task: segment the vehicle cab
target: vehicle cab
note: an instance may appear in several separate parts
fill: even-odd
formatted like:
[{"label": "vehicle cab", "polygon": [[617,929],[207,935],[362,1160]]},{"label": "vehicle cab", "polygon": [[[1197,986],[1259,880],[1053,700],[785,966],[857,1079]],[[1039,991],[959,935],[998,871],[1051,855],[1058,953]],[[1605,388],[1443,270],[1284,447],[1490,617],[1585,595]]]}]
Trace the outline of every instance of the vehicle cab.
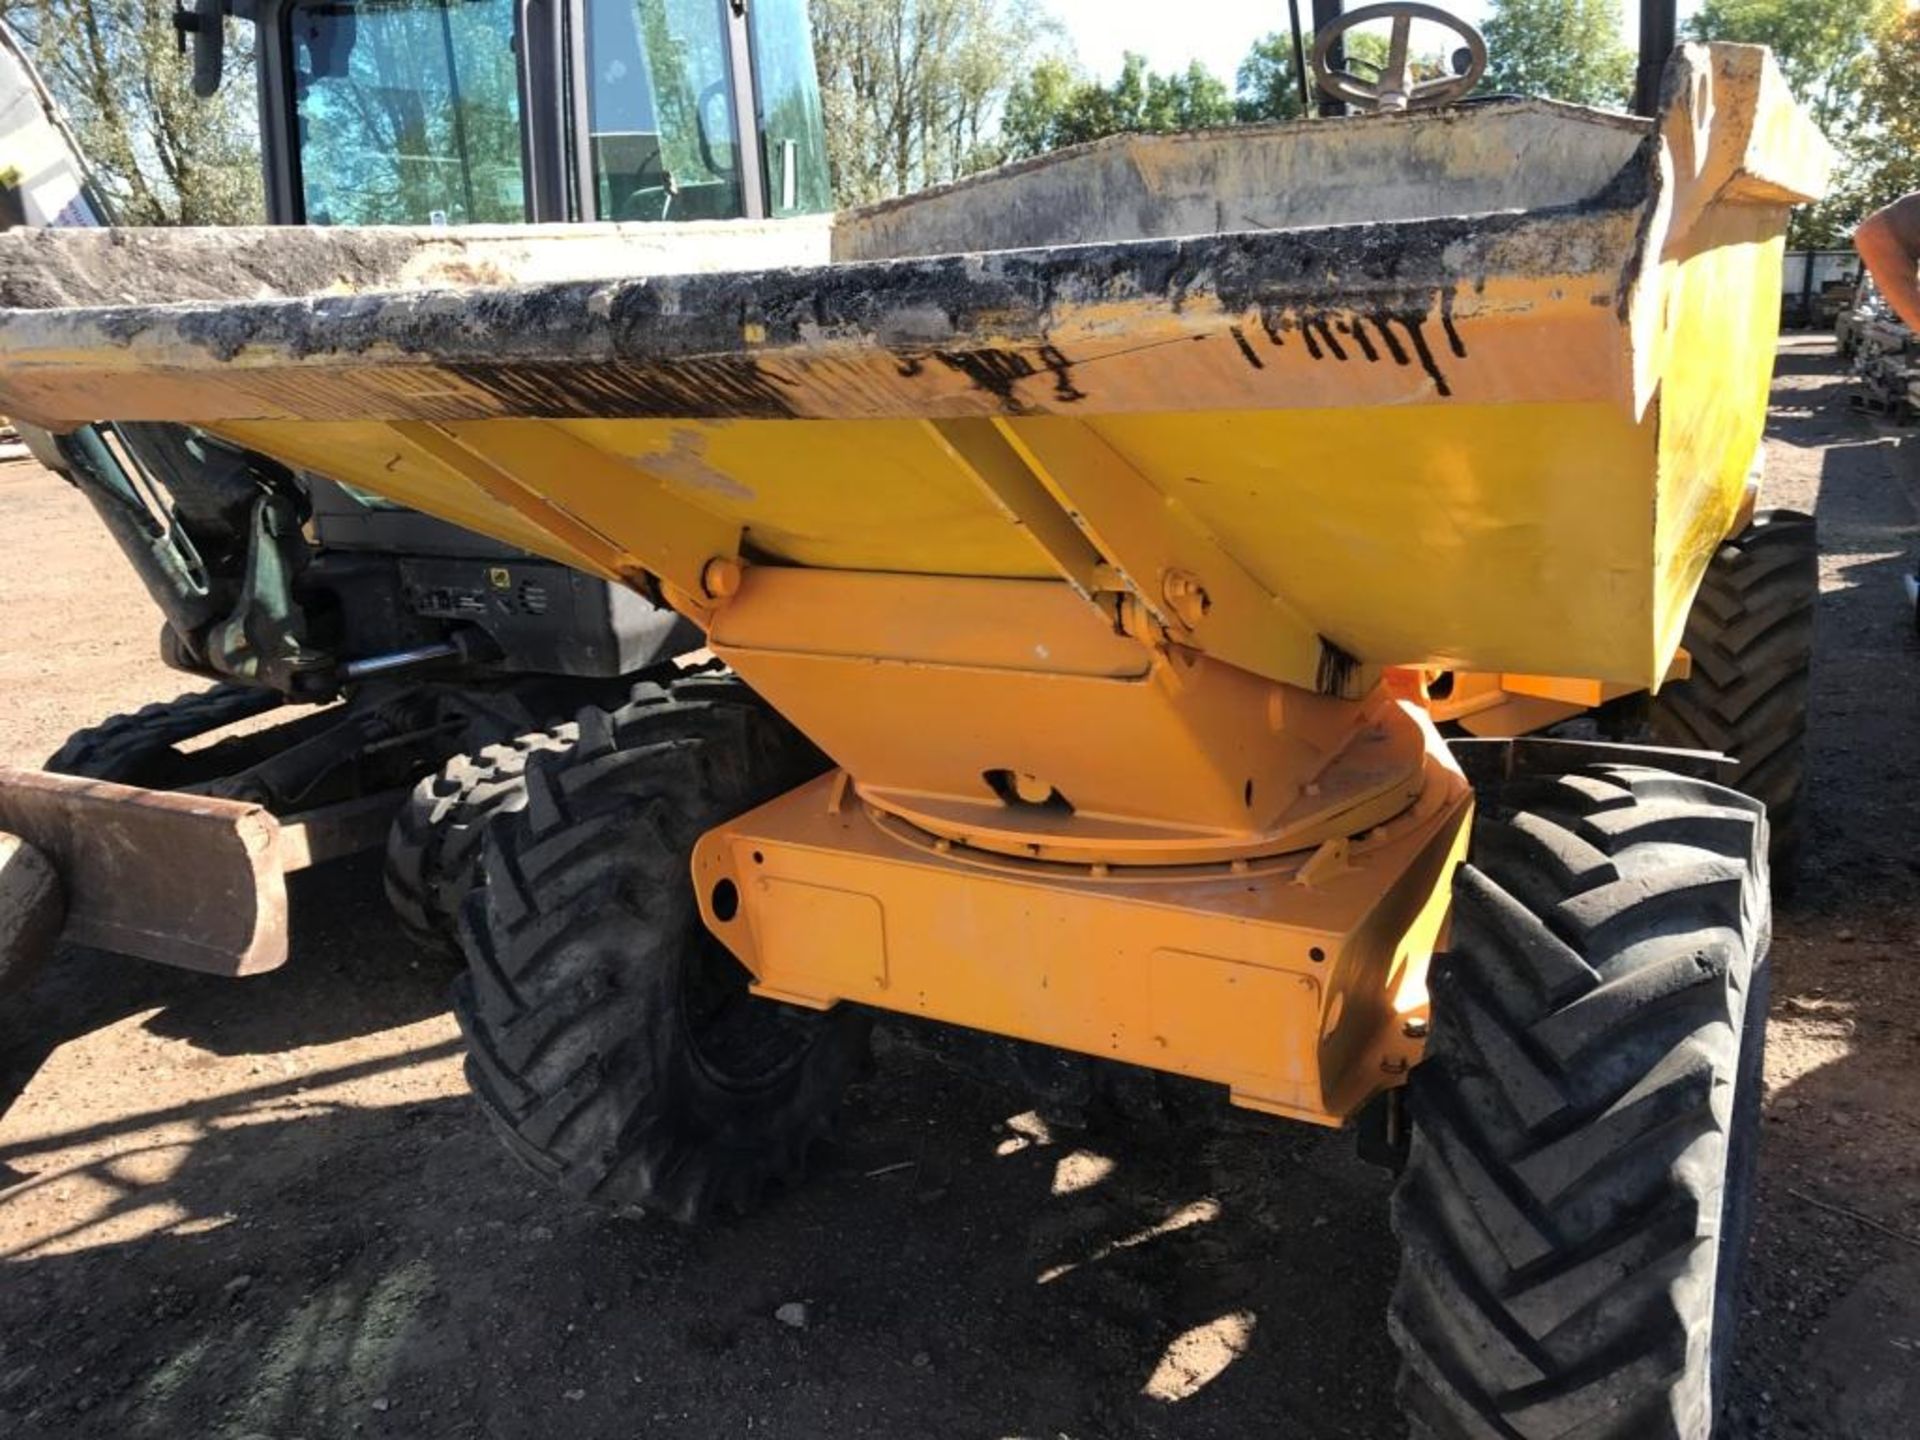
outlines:
[{"label": "vehicle cab", "polygon": [[824,124],[805,0],[498,0],[229,0],[227,12],[254,23],[268,214],[274,223],[352,225],[752,219],[818,213],[832,209]]}]

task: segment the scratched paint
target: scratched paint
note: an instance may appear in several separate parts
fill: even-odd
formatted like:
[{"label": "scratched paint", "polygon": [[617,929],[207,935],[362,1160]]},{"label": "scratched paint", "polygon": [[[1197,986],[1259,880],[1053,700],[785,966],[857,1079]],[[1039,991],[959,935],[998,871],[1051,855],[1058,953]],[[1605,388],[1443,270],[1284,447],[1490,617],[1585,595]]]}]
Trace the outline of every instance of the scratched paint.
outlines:
[{"label": "scratched paint", "polygon": [[[1428,402],[1524,404],[1627,399],[1643,415],[1656,377],[1645,333],[1658,326],[1662,249],[1679,242],[1655,124],[1515,101],[1443,115],[1101,145],[832,222],[834,264],[749,265],[719,273],[633,274],[486,287],[0,313],[0,409],[58,427],[105,419],[224,423],[528,418],[850,420],[1360,407]],[[1780,208],[1781,196],[1817,190],[1818,137],[1795,131],[1780,91],[1748,84],[1716,111],[1715,181],[1693,178],[1690,202]],[[184,297],[165,276],[201,261],[190,236],[141,238],[139,263],[122,268],[112,250],[49,237],[0,237],[0,269],[28,303],[74,304],[79,293],[144,302]],[[1102,189],[1117,163],[1140,153],[1158,157],[1136,177],[1140,194]],[[1744,191],[1735,170],[1757,162],[1744,123],[1769,123],[1764,172]],[[342,231],[308,246],[306,274],[356,238]],[[1713,51],[1724,80],[1753,54]],[[405,255],[385,251],[370,273],[387,274]],[[1201,192],[1171,177],[1189,172],[1208,179]]]},{"label": "scratched paint", "polygon": [[755,499],[755,490],[714,465],[708,455],[708,433],[695,427],[675,427],[670,433],[666,448],[654,447],[633,456],[634,464],[644,470],[673,482],[691,492],[711,495],[733,501],[750,502]]}]

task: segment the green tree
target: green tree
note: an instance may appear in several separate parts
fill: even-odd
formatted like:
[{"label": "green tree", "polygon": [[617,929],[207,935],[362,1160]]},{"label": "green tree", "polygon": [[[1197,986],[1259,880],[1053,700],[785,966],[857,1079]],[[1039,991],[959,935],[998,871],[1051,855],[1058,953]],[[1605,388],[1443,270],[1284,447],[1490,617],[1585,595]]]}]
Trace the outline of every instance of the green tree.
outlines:
[{"label": "green tree", "polygon": [[1875,37],[1863,74],[1855,108],[1848,119],[1843,160],[1828,198],[1796,213],[1792,244],[1818,246],[1844,246],[1861,218],[1900,196],[1920,189],[1920,12],[1895,10]]},{"label": "green tree", "polygon": [[192,95],[190,61],[178,54],[169,0],[0,0],[0,16],[20,35],[43,78],[67,114],[87,159],[119,221],[134,225],[258,223],[264,207],[259,168],[251,25],[228,24],[227,84],[209,101]]},{"label": "green tree", "polygon": [[1006,99],[1000,131],[1001,146],[1008,157],[1035,156],[1053,147],[1058,119],[1084,84],[1081,76],[1072,63],[1058,56],[1049,56],[1039,61],[1025,78],[1015,83]]},{"label": "green tree", "polygon": [[[1236,75],[1235,115],[1242,123],[1298,119],[1304,114],[1297,70],[1293,36],[1291,30],[1269,32],[1255,41],[1239,65]],[[1312,39],[1309,35],[1303,42],[1310,57]]]},{"label": "green tree", "polygon": [[1920,11],[1894,12],[1877,38],[1861,89],[1858,150],[1861,175],[1854,194],[1862,214],[1920,188]]},{"label": "green tree", "polygon": [[1766,44],[1771,48],[1791,88],[1837,148],[1838,160],[1829,194],[1823,201],[1797,210],[1788,235],[1791,246],[1828,247],[1847,244],[1854,226],[1867,211],[1904,190],[1902,177],[1911,177],[1914,130],[1901,111],[1920,97],[1914,73],[1889,73],[1888,66],[1911,65],[1915,58],[1904,37],[1910,29],[1900,0],[1707,0],[1688,26],[1692,37]]},{"label": "green tree", "polygon": [[[1291,30],[1273,32],[1256,40],[1238,68],[1234,116],[1243,123],[1292,120],[1303,115]],[[1347,69],[1369,81],[1385,68],[1389,52],[1388,34],[1380,30],[1353,30],[1344,39]],[[1414,79],[1429,80],[1451,73],[1443,55],[1413,56]],[[1314,36],[1309,31],[1302,39],[1310,92],[1319,95],[1311,71]]]},{"label": "green tree", "polygon": [[1005,158],[995,132],[1002,108],[1056,27],[1028,0],[811,0],[811,16],[835,192],[844,204],[911,192]]},{"label": "green tree", "polygon": [[1213,128],[1233,124],[1235,117],[1233,99],[1226,85],[1196,59],[1185,72],[1168,75],[1149,73],[1143,119],[1145,129],[1156,132],[1174,132]]},{"label": "green tree", "polygon": [[1493,92],[1535,95],[1587,105],[1624,108],[1630,99],[1636,59],[1622,40],[1622,16],[1619,0],[1494,0],[1484,31],[1490,58],[1484,86]]},{"label": "green tree", "polygon": [[1842,140],[1857,122],[1861,90],[1873,65],[1876,41],[1904,11],[1900,0],[1707,0],[1689,23],[1689,34],[1698,39],[1737,41],[1770,45],[1794,93],[1831,137]]},{"label": "green tree", "polygon": [[1110,85],[1082,77],[1071,65],[1057,59],[1044,62],[1010,92],[1000,137],[1007,158],[1019,158],[1120,133],[1165,133],[1220,127],[1236,122],[1236,105],[1226,85],[1196,60],[1183,72],[1162,74],[1151,71],[1144,56],[1128,52],[1119,75]]}]

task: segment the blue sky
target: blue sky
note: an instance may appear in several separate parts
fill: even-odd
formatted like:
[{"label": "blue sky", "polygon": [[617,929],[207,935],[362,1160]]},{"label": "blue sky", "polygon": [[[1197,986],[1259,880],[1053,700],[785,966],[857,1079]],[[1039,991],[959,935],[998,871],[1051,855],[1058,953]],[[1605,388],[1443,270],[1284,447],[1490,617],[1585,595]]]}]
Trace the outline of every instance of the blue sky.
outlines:
[{"label": "blue sky", "polygon": [[[1128,49],[1145,53],[1155,70],[1183,69],[1196,57],[1231,85],[1238,63],[1256,37],[1288,25],[1287,0],[1141,0],[1039,0],[1061,20],[1083,66],[1103,78],[1116,74]],[[1443,6],[1475,24],[1485,20],[1487,0],[1439,0]],[[1629,44],[1637,44],[1638,0],[1623,0],[1623,35]],[[1415,44],[1420,45],[1423,32],[1431,35],[1430,48],[1439,49],[1438,33],[1416,25]],[[1311,0],[1300,0],[1303,17],[1311,16]],[[1684,0],[1679,6],[1683,17],[1697,6]]]}]

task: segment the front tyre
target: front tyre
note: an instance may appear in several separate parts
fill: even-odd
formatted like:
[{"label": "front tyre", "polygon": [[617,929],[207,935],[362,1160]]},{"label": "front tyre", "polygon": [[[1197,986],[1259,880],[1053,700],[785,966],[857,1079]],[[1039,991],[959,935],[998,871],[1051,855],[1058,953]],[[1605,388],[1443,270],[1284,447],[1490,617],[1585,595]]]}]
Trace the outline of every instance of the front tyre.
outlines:
[{"label": "front tyre", "polygon": [[1392,1206],[1404,1259],[1389,1321],[1403,1356],[1400,1395],[1415,1436],[1705,1440],[1711,1433],[1732,1346],[1754,1176],[1770,923],[1764,810],[1756,801],[1726,788],[1627,765],[1601,765],[1549,780],[1516,781],[1484,802],[1468,862],[1457,874],[1450,951],[1434,961],[1430,1044],[1408,1087],[1414,1142]]},{"label": "front tyre", "polygon": [[703,678],[665,687],[643,685],[619,712],[582,711],[572,750],[535,756],[528,768],[525,809],[487,827],[480,886],[467,898],[461,921],[469,971],[455,986],[455,1009],[470,1048],[466,1071],[477,1097],[515,1155],[572,1193],[620,1211],[646,1210],[693,1222],[720,1208],[744,1211],[772,1184],[796,1177],[864,1059],[870,1019],[850,1005],[819,1013],[752,997],[746,971],[704,926],[694,895],[690,855],[700,835],[820,773],[826,763],[809,744],[735,680]]}]

